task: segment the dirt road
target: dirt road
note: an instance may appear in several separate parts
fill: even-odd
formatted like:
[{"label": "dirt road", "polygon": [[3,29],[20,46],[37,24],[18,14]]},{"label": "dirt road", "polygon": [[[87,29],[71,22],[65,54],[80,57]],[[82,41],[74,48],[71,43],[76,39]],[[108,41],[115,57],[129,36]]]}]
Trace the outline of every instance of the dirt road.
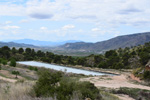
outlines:
[{"label": "dirt road", "polygon": [[86,78],[80,79],[83,81],[89,81],[95,84],[95,86],[100,87],[115,88],[125,87],[132,88],[136,88],[150,90],[150,87],[138,84],[134,84],[133,82],[129,81],[128,77],[125,75],[120,75],[118,76],[99,76]]}]

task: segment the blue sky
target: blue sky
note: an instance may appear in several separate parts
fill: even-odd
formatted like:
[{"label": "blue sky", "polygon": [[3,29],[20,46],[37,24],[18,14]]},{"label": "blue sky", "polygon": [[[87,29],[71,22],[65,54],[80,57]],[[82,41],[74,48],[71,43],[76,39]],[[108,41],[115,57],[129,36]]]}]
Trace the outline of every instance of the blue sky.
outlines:
[{"label": "blue sky", "polygon": [[0,0],[0,41],[7,40],[25,39],[24,38],[39,40],[50,41],[80,40],[90,42],[94,42],[106,40],[120,35],[133,34],[133,33],[148,32],[150,31],[150,0]]}]

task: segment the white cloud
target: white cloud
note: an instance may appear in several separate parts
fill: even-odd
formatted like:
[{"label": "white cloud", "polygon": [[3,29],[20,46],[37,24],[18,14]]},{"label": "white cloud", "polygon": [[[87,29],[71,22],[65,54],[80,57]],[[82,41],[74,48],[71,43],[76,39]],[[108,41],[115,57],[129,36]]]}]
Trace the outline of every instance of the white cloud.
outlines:
[{"label": "white cloud", "polygon": [[24,19],[19,22],[21,23],[26,23],[30,21],[26,19],[25,19]]},{"label": "white cloud", "polygon": [[49,2],[49,0],[43,0],[39,1],[37,0],[33,0],[28,2],[27,3],[27,7],[26,9],[28,16],[32,17],[30,18],[43,19],[48,19],[52,18],[55,11],[57,11],[55,6],[57,4]]},{"label": "white cloud", "polygon": [[[145,18],[147,20],[149,19],[150,13],[149,8],[150,10],[150,5],[149,7],[150,1],[148,0],[55,0],[55,2],[50,2],[50,0],[28,0],[24,5],[20,5],[8,3],[4,4],[0,4],[0,15],[23,16],[29,16],[32,18],[41,19],[60,20],[69,20],[88,21],[95,23],[97,22],[115,24],[119,25],[120,24],[129,24],[134,26],[136,22],[135,23],[127,21],[129,20],[133,20],[136,18],[140,19],[138,20],[138,22],[143,20],[140,20],[141,19]],[[149,23],[150,25],[150,22],[149,20],[146,24]]]},{"label": "white cloud", "polygon": [[0,35],[4,35],[6,33],[4,33],[0,31]]},{"label": "white cloud", "polygon": [[25,8],[26,9],[25,7],[21,5],[13,4],[9,3],[3,4],[0,3],[0,10],[1,8],[0,12],[0,16],[25,16],[26,15],[25,10],[26,12]]},{"label": "white cloud", "polygon": [[11,21],[6,21],[5,24],[9,24],[13,22]]},{"label": "white cloud", "polygon": [[41,30],[47,30],[47,27],[40,27]]},{"label": "white cloud", "polygon": [[66,30],[75,28],[75,26],[73,25],[66,25],[61,28],[64,30]]},{"label": "white cloud", "polygon": [[[25,3],[12,3],[11,0],[6,0],[10,2],[4,3],[0,3],[0,17],[3,16],[23,16],[23,20],[20,21],[20,23],[25,23],[31,21],[35,21],[35,23],[39,23],[39,25],[41,25],[44,27],[41,27],[37,25],[40,29],[35,30],[35,36],[39,31],[38,35],[40,39],[41,33],[44,34],[48,34],[44,37],[46,38],[52,34],[55,36],[57,35],[61,37],[62,36],[68,36],[72,37],[74,36],[83,38],[83,36],[86,37],[93,35],[95,37],[101,37],[102,35],[113,34],[121,34],[116,32],[123,30],[122,32],[125,33],[126,31],[133,32],[133,31],[127,28],[132,28],[139,27],[146,27],[150,26],[150,8],[149,3],[150,5],[150,0],[56,0],[53,2],[49,2],[52,0],[24,0],[27,2]],[[46,25],[42,23],[41,19],[46,19],[46,21],[53,21],[55,23],[61,23],[60,25],[64,24],[65,26],[61,27],[58,30],[59,24],[57,28],[58,29],[50,30],[46,28],[51,26]],[[19,29],[20,27],[18,26],[4,26],[7,25],[3,23],[0,27],[6,31],[8,30],[6,29]],[[25,30],[21,30],[23,34],[32,33],[30,30]],[[32,32],[36,26],[31,26],[31,25],[35,24],[31,22],[30,28],[33,28]],[[73,23],[74,25],[66,25],[65,24],[69,22]],[[85,23],[90,24],[86,26],[88,27],[81,26],[85,24]],[[75,27],[75,24],[78,30],[73,29]],[[27,28],[28,29],[29,27],[25,26],[23,29]],[[114,28],[117,30],[112,30],[110,29]],[[76,31],[81,29],[84,31]],[[138,31],[141,29],[139,28],[136,30]],[[93,26],[96,28],[91,29]],[[7,22],[8,24],[9,25],[11,23]],[[130,26],[134,26],[134,27],[130,27]],[[34,37],[33,34],[31,35]],[[12,22],[15,23],[15,21]],[[79,26],[77,26],[78,23]],[[25,19],[27,18],[28,20]],[[41,21],[36,21],[39,20]]]},{"label": "white cloud", "polygon": [[96,32],[94,31],[99,31],[101,29],[97,28],[94,28],[90,31]]},{"label": "white cloud", "polygon": [[6,26],[1,27],[1,28],[6,30],[11,29],[19,29],[21,27],[17,26],[8,26],[10,25]]}]

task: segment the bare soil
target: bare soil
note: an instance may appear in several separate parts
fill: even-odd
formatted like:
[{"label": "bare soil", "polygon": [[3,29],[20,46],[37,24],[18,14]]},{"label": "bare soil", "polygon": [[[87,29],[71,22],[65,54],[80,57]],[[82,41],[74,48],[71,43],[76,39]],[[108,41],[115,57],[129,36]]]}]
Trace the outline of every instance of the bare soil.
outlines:
[{"label": "bare soil", "polygon": [[[133,76],[135,75],[129,74],[131,75],[127,74],[120,74],[122,75],[114,76],[99,76],[84,78],[81,79],[81,81],[89,81],[95,85],[97,87],[103,87],[108,88],[117,89],[121,87],[136,88],[150,90],[150,87],[148,86],[146,86],[138,83],[142,82],[141,80],[135,77]],[[119,94],[116,95],[119,99],[124,100],[136,100],[132,98],[127,95]]]},{"label": "bare soil", "polygon": [[125,75],[121,74],[123,75],[113,76],[98,76],[86,78],[81,79],[81,81],[89,81],[95,84],[95,86],[99,87],[114,88],[114,89],[122,87],[135,88],[143,89],[150,90],[150,87],[149,86],[145,86],[140,84],[136,84],[130,81],[129,76]]},{"label": "bare soil", "polygon": [[[8,71],[6,70],[0,70],[0,74],[4,76],[3,77],[11,79],[15,79],[16,77],[16,75],[14,75]],[[18,75],[17,78],[20,79],[24,79],[24,78]]]},{"label": "bare soil", "polygon": [[12,79],[11,79],[0,76],[0,80],[3,80],[9,82],[14,83],[18,80]]}]

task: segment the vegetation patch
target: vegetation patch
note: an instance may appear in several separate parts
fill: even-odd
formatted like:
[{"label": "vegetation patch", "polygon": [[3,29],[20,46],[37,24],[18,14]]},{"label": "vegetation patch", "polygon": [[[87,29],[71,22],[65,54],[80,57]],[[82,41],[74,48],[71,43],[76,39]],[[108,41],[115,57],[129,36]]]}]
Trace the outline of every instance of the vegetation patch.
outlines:
[{"label": "vegetation patch", "polygon": [[111,93],[103,91],[99,92],[101,93],[103,100],[120,100],[118,97]]},{"label": "vegetation patch", "polygon": [[140,77],[139,78],[144,80],[148,82],[150,81],[150,71],[146,70],[145,69],[140,67],[140,68],[135,69],[133,72],[133,73],[136,77]]},{"label": "vegetation patch", "polygon": [[130,88],[122,87],[117,90],[111,90],[112,93],[119,94],[124,94],[128,95],[133,98],[137,100],[149,100],[150,96],[150,90],[146,90],[134,88]]},{"label": "vegetation patch", "polygon": [[37,67],[29,66],[29,70],[39,71],[38,70],[38,68]]},{"label": "vegetation patch", "polygon": [[65,76],[60,72],[49,72],[48,70],[44,70],[41,72],[39,72],[39,78],[34,87],[33,90],[35,93],[37,97],[55,97],[59,100],[69,100],[75,96],[76,94],[76,98],[80,99],[78,100],[82,100],[88,98],[89,98],[93,100],[101,100],[102,97],[101,96],[98,89],[92,83],[88,82],[82,82],[76,81],[72,79],[69,77]]}]

